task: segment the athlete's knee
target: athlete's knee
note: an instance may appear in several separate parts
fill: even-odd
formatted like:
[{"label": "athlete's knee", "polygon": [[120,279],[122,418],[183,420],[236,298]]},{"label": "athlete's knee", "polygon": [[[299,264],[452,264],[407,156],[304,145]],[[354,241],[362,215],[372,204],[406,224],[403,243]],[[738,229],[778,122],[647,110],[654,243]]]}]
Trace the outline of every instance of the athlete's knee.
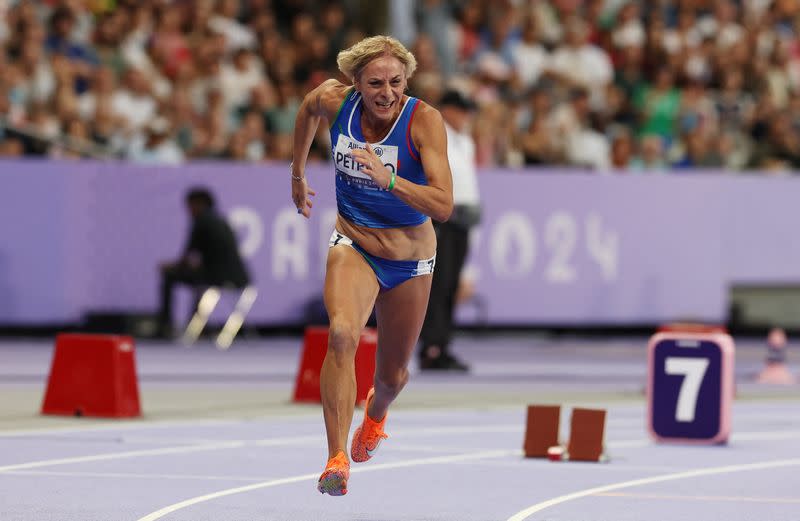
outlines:
[{"label": "athlete's knee", "polygon": [[403,388],[409,380],[409,373],[406,367],[383,374],[377,375],[376,374],[375,381],[376,392],[381,392],[388,395],[396,396]]},{"label": "athlete's knee", "polygon": [[337,356],[354,356],[360,336],[360,328],[355,324],[346,320],[336,319],[332,319],[329,328],[329,333],[328,350],[332,352]]}]

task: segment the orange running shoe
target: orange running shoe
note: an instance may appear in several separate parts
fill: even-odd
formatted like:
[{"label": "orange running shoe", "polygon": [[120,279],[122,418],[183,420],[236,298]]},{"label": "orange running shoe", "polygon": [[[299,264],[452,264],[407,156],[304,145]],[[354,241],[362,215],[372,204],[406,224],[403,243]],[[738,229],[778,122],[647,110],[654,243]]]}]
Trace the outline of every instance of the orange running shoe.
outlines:
[{"label": "orange running shoe", "polygon": [[382,420],[378,422],[369,417],[368,412],[369,406],[371,401],[374,396],[374,387],[368,393],[366,402],[364,419],[360,427],[357,428],[354,434],[351,446],[351,459],[356,462],[364,462],[369,460],[377,449],[383,439],[389,438],[383,430],[387,415]]},{"label": "orange running shoe", "polygon": [[318,484],[318,489],[320,493],[326,493],[332,496],[341,496],[347,494],[347,483],[350,473],[350,464],[343,450],[339,451],[336,456],[328,460],[326,467],[319,479]]}]

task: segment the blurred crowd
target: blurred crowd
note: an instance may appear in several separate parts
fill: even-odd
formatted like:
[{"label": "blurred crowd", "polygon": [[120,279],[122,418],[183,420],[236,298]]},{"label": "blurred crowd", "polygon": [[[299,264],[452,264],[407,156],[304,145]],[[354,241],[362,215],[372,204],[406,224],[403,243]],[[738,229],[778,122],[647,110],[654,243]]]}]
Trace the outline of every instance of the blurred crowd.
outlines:
[{"label": "blurred crowd", "polygon": [[[205,0],[0,0],[0,114],[3,118],[0,156],[33,155],[52,157],[122,157],[141,162],[177,163],[190,159],[212,158],[254,162],[291,159],[293,121],[304,94],[329,77],[342,78],[334,62],[338,52],[370,34],[391,34],[410,47],[420,64],[408,92],[435,105],[446,87],[454,87],[473,97],[479,106],[473,126],[479,168],[551,165],[607,171],[652,172],[704,167],[729,170],[789,171],[800,166],[800,1],[791,0]],[[326,162],[329,152],[327,129],[321,128],[311,157]]]}]

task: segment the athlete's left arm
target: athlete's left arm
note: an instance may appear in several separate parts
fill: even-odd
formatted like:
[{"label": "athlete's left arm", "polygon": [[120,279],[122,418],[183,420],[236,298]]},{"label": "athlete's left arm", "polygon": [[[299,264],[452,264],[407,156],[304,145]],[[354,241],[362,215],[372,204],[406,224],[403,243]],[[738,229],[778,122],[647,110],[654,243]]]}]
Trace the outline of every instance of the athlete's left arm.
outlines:
[{"label": "athlete's left arm", "polygon": [[[412,121],[411,138],[420,154],[420,158],[427,181],[427,185],[421,185],[400,177],[396,176],[392,193],[416,210],[440,222],[447,221],[453,209],[452,180],[447,154],[447,137],[443,120],[439,111],[421,101]],[[362,165],[361,171],[370,176],[380,187],[387,188],[391,185],[391,173],[384,165],[371,146],[367,144],[367,149],[354,149],[350,153],[354,160]]]},{"label": "athlete's left arm", "polygon": [[420,100],[419,105],[412,121],[411,138],[420,154],[420,158],[428,185],[420,185],[398,177],[393,193],[412,207],[440,222],[446,221],[451,215],[453,208],[452,177],[447,154],[447,136],[443,119],[439,111]]}]

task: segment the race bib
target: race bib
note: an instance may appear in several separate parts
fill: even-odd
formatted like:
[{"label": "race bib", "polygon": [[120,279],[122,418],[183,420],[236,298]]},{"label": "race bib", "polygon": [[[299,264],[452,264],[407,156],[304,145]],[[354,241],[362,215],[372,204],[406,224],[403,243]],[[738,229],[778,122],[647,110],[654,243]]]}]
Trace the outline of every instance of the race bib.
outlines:
[{"label": "race bib", "polygon": [[[356,162],[354,158],[350,156],[350,152],[355,149],[366,149],[366,144],[353,139],[340,133],[333,153],[335,166],[337,173],[348,177],[348,182],[354,182],[361,185],[370,185],[377,187],[369,176],[361,171],[362,165]],[[398,146],[381,144],[379,145],[372,145],[373,150],[382,161],[384,165],[390,172],[397,173]]]}]

